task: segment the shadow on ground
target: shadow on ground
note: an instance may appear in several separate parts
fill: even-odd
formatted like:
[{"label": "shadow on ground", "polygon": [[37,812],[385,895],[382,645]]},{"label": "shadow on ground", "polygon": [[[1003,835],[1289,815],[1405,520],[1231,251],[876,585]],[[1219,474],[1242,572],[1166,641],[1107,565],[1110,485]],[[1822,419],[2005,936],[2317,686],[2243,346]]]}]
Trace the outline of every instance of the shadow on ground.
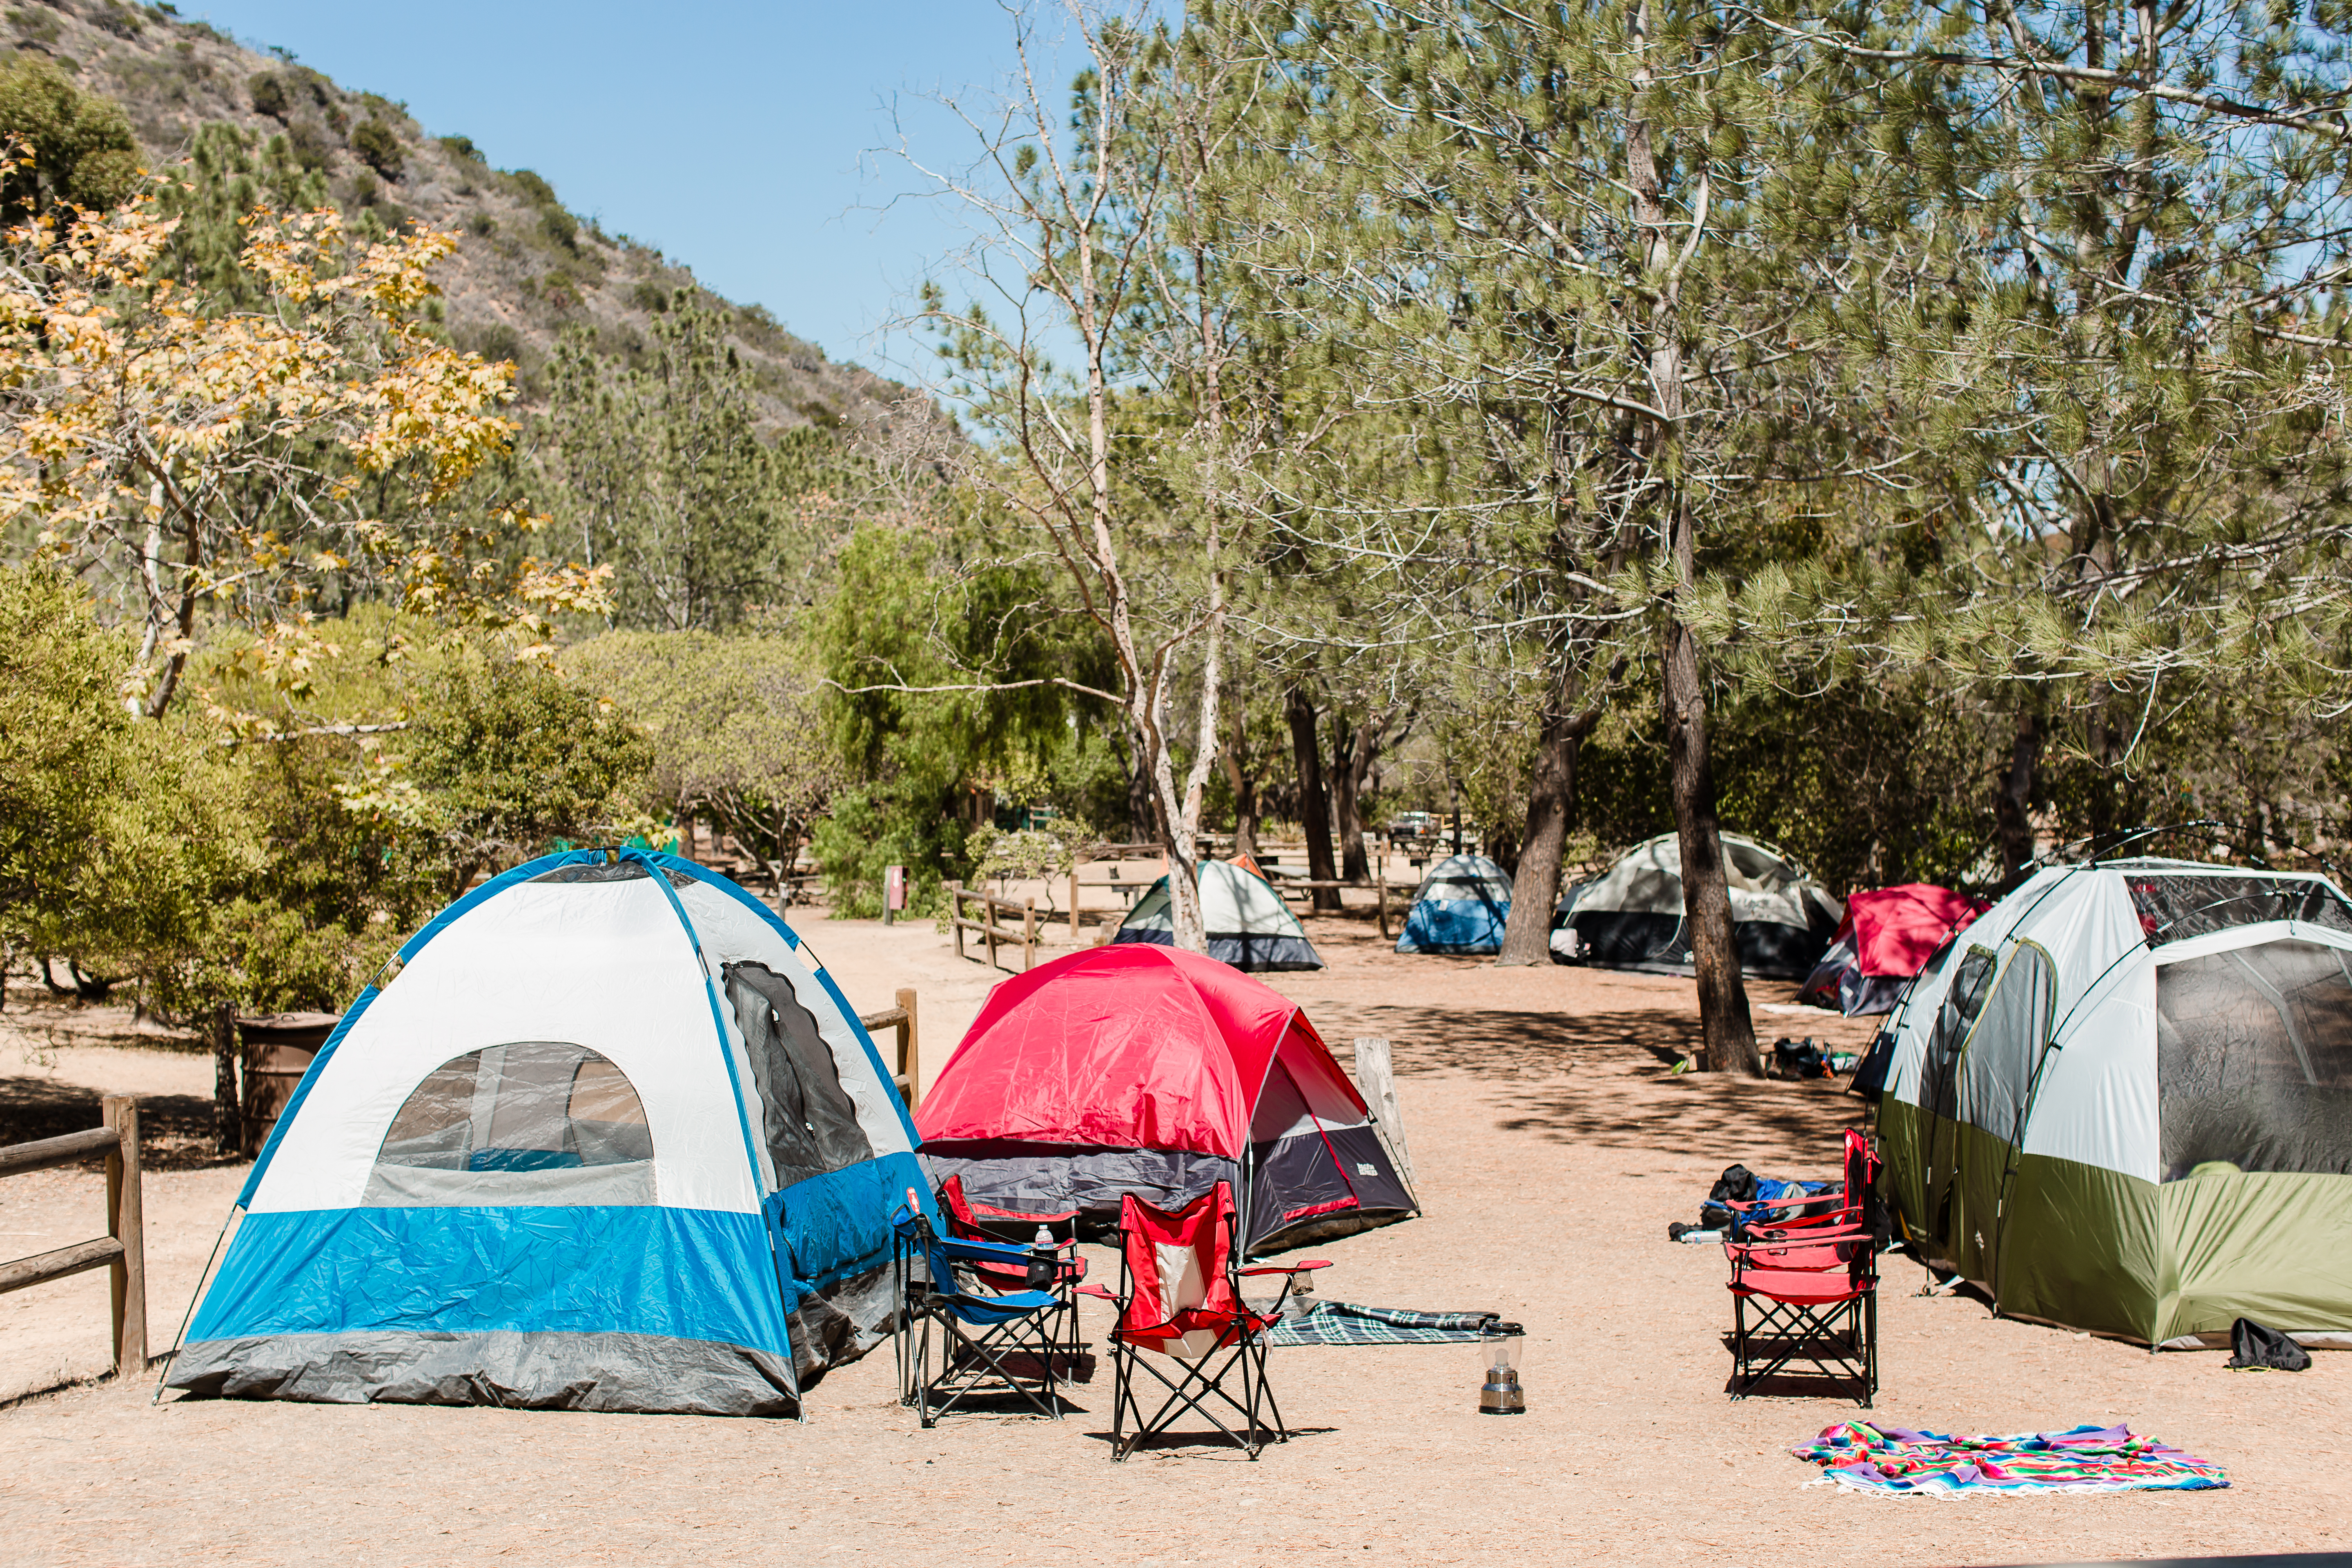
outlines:
[{"label": "shadow on ground", "polygon": [[[191,1170],[237,1163],[237,1158],[216,1153],[215,1108],[211,1099],[186,1095],[142,1095],[139,1100],[142,1166],[151,1170]],[[30,1142],[100,1126],[100,1092],[87,1087],[33,1077],[0,1076],[0,1144]],[[83,1163],[90,1170],[102,1169],[102,1158]]]}]

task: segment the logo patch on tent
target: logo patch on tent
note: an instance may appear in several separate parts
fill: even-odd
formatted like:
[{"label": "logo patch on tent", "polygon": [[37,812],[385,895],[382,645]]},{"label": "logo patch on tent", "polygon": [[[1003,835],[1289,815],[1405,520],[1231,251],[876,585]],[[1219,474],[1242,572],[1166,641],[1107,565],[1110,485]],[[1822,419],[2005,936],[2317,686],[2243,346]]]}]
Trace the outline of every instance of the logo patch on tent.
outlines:
[{"label": "logo patch on tent", "polygon": [[1373,1164],[1367,1163],[1359,1163],[1356,1169],[1359,1174],[1368,1176],[1377,1175],[1377,1170]]}]

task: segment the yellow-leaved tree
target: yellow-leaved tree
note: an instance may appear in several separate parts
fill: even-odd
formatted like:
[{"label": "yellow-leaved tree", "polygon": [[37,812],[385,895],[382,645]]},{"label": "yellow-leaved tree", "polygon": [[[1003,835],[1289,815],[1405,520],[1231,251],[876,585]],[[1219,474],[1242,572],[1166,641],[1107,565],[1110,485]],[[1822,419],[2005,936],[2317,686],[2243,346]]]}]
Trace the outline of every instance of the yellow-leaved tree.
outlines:
[{"label": "yellow-leaved tree", "polygon": [[124,700],[152,719],[171,709],[196,640],[207,626],[243,625],[255,634],[247,658],[289,686],[320,648],[320,609],[369,597],[443,619],[509,628],[530,653],[549,648],[553,614],[604,609],[606,571],[539,560],[521,542],[546,522],[520,497],[486,497],[471,480],[507,449],[515,427],[501,411],[513,396],[511,366],[455,351],[431,335],[421,317],[437,289],[429,269],[456,247],[454,235],[419,231],[375,242],[351,234],[334,211],[249,216],[244,264],[267,288],[258,309],[226,312],[156,272],[172,224],[142,195],[104,214],[55,208],[8,230],[0,267],[0,527],[60,562],[140,635],[140,655]]}]

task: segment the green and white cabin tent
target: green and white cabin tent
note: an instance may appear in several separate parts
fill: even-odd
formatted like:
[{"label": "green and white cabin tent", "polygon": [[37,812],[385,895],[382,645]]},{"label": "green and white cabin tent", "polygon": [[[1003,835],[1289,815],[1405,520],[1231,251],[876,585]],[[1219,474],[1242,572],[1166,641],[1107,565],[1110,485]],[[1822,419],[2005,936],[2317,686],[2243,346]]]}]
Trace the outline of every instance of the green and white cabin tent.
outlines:
[{"label": "green and white cabin tent", "polygon": [[1891,1203],[1933,1268],[1962,1274],[1989,1291],[2001,1313],[2172,1349],[2226,1344],[2232,1320],[2245,1315],[2311,1344],[2352,1348],[2352,904],[2326,879],[2152,858],[2045,868],[1953,939],[1893,1017],[1881,1110]]},{"label": "green and white cabin tent", "polygon": [[[1198,881],[1209,956],[1244,972],[1307,971],[1325,966],[1299,922],[1264,878],[1239,865],[1214,859],[1200,862]],[[1112,937],[1112,942],[1172,945],[1174,941],[1172,899],[1164,875],[1139,900]]]},{"label": "green and white cabin tent", "polygon": [[300,1082],[236,1202],[242,1217],[168,1374],[173,1387],[216,1395],[738,1415],[797,1415],[805,1381],[877,1343],[892,1323],[890,1214],[909,1188],[931,1203],[895,1082],[835,984],[784,922],[730,880],[688,861],[640,850],[578,850],[533,860],[467,894],[413,937],[349,1010]]}]

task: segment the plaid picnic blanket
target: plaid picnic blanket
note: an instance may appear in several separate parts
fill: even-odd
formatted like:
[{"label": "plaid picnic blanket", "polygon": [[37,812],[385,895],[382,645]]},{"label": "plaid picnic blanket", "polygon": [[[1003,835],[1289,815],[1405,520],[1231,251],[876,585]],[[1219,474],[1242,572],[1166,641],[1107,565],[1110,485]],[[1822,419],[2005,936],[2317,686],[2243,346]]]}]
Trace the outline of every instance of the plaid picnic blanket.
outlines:
[{"label": "plaid picnic blanket", "polygon": [[2064,1432],[1962,1437],[1848,1421],[1825,1429],[1816,1440],[1792,1447],[1792,1455],[1822,1466],[1828,1481],[1877,1495],[1961,1496],[1985,1493],[2105,1492],[2137,1489],[2210,1489],[2230,1485],[2221,1468],[2130,1431],[2125,1426],[2082,1426]]},{"label": "plaid picnic blanket", "polygon": [[1288,1310],[1265,1337],[1270,1345],[1336,1344],[1340,1345],[1469,1342],[1490,1337],[1500,1320],[1496,1313],[1414,1311],[1318,1300],[1302,1311]]}]

